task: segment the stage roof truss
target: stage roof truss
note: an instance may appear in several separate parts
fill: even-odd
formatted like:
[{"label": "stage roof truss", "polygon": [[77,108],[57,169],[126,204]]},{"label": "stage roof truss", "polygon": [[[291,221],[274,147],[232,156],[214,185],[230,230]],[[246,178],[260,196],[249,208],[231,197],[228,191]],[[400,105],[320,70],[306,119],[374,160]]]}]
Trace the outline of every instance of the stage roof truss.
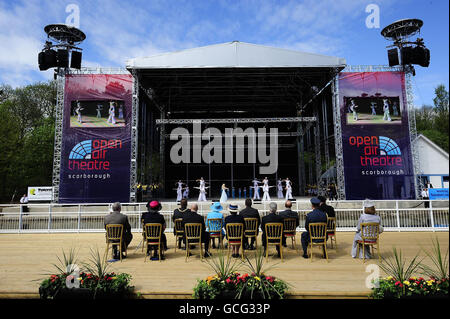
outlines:
[{"label": "stage roof truss", "polygon": [[218,118],[212,119],[213,118],[207,119],[156,119],[156,125],[167,124],[187,124],[200,123],[204,124],[219,123],[225,123],[223,124],[232,123],[271,123],[290,122],[288,123],[295,122],[312,122],[316,121],[316,117],[285,117],[281,118],[232,118],[226,119],[228,118],[216,119]]}]

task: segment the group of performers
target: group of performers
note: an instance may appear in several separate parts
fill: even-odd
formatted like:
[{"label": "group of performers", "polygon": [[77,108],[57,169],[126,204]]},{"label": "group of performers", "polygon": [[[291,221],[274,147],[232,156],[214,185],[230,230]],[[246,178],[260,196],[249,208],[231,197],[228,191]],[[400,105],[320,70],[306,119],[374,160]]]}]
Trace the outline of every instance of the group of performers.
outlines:
[{"label": "group of performers", "polygon": [[[388,99],[383,99],[383,121],[392,121],[391,117],[390,116],[390,107]],[[351,99],[348,108],[349,113],[353,113],[353,120],[358,121],[358,113],[357,111],[358,105],[356,105],[354,99]],[[394,101],[392,107],[393,112],[393,116],[399,116],[399,109],[397,104],[398,103]],[[371,113],[371,115],[377,115],[376,111],[377,105],[378,104],[374,101],[370,103]]]},{"label": "group of performers", "polygon": [[[262,201],[270,201],[271,199],[269,193],[269,189],[276,186],[269,186],[269,181],[266,176],[262,181],[255,179],[251,182],[254,184],[250,188],[254,189],[253,199],[261,200],[259,192],[260,188],[262,189],[263,193]],[[284,198],[287,200],[289,199],[293,199],[292,194],[292,184],[288,177],[287,179],[278,179],[277,184],[277,196],[279,199]],[[177,188],[173,189],[177,191],[177,201],[179,201],[183,198],[189,198],[189,187],[180,180],[176,183]],[[202,178],[195,180],[199,183],[199,187],[193,187],[199,190],[198,201],[207,201],[206,196],[206,190],[210,187],[205,185],[208,183]],[[224,183],[221,187],[221,193],[220,202],[225,203],[228,199],[227,191],[229,190]],[[283,193],[284,189],[286,191],[285,196]],[[282,185],[285,183],[285,186]]]},{"label": "group of performers", "polygon": [[[116,102],[112,101],[109,102],[110,106],[108,112],[109,116],[107,120],[107,122],[112,124],[116,124],[116,112],[115,110],[116,106]],[[77,120],[80,124],[83,123],[82,119],[82,115],[81,111],[85,109],[81,106],[81,101],[77,101],[76,106],[74,111],[77,116]],[[103,104],[98,104],[96,110],[97,114],[96,115],[97,118],[101,118],[102,116],[101,112],[103,108]],[[119,110],[119,119],[123,119],[124,118],[123,111],[123,107],[124,106],[120,105]]]}]

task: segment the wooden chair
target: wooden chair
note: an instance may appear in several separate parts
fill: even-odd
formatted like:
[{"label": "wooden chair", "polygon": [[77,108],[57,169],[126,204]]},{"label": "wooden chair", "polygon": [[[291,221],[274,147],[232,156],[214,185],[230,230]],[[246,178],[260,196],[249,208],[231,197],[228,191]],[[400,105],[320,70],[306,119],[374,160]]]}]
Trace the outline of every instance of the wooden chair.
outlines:
[{"label": "wooden chair", "polygon": [[243,229],[244,225],[241,223],[230,223],[226,225],[226,231],[228,242],[228,259],[230,255],[230,251],[232,250],[232,246],[239,246],[240,244],[240,249],[242,249],[242,259],[244,259],[244,255],[243,238],[244,233]]},{"label": "wooden chair", "polygon": [[222,233],[223,223],[223,219],[221,218],[210,218],[212,219],[207,219],[207,225],[210,238],[210,242],[217,238],[219,239],[219,243],[218,248],[221,246],[223,249],[223,237]]},{"label": "wooden chair", "polygon": [[310,223],[309,226],[309,235],[310,237],[309,252],[312,263],[313,251],[312,253],[313,246],[322,246],[324,250],[327,261],[328,263],[328,256],[326,246],[327,240],[326,242],[326,237],[327,223],[323,222],[324,223]]},{"label": "wooden chair", "polygon": [[331,248],[333,248],[333,241],[334,241],[336,249],[337,249],[336,232],[336,218],[334,217],[328,217],[327,220],[327,234],[329,239],[330,237]]},{"label": "wooden chair", "polygon": [[[157,246],[159,260],[162,261],[161,256],[161,243],[162,225],[158,223],[148,223],[144,225],[145,242],[146,252],[148,251],[148,247],[151,246]],[[146,261],[147,257],[147,252],[145,255],[144,262]]]},{"label": "wooden chair", "polygon": [[110,246],[112,251],[114,246],[119,246],[120,261],[122,262],[122,253],[123,231],[123,225],[121,224],[108,224],[110,225],[106,225],[106,243],[107,245],[104,256],[104,260],[106,261],[107,256]]},{"label": "wooden chair", "polygon": [[283,236],[287,238],[291,238],[292,244],[292,248],[297,250],[295,245],[296,243],[296,227],[297,229],[296,222],[297,220],[294,218],[285,218],[283,221]]},{"label": "wooden chair", "polygon": [[362,239],[357,241],[358,243],[357,252],[357,256],[359,256],[360,245],[361,246],[362,244],[363,252],[363,263],[365,263],[365,246],[371,246],[373,251],[375,249],[375,245],[377,246],[378,258],[380,261],[379,239],[379,223],[375,223],[371,222],[373,223],[361,223],[361,237]]},{"label": "wooden chair", "polygon": [[199,245],[201,255],[200,256],[201,260],[203,260],[203,256],[202,237],[201,239],[202,231],[202,224],[200,223],[186,223],[185,226],[186,248],[186,257],[185,262],[189,258],[190,252],[190,246],[193,245]]},{"label": "wooden chair", "polygon": [[177,218],[179,219],[175,219],[174,223],[175,231],[174,233],[176,238],[175,243],[175,249],[174,251],[175,253],[178,245],[179,239],[184,237],[184,230],[182,224],[182,218]]},{"label": "wooden chair", "polygon": [[244,236],[248,238],[255,238],[255,250],[257,247],[258,225],[258,218],[244,218],[245,223],[245,227]]},{"label": "wooden chair", "polygon": [[145,239],[145,235],[144,222],[142,218],[141,222],[142,230],[142,239],[141,243],[142,243],[141,247],[141,251],[142,253],[144,252],[144,248],[145,244],[144,245]]},{"label": "wooden chair", "polygon": [[268,223],[265,225],[266,245],[266,262],[268,258],[268,253],[269,245],[275,246],[279,245],[280,253],[281,260],[283,261],[282,245],[283,229],[283,223]]}]

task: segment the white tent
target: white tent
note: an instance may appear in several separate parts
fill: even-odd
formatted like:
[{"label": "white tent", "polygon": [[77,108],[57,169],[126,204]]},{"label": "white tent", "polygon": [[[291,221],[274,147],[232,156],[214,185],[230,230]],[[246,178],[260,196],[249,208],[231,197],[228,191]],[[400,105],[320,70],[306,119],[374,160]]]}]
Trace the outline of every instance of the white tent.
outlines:
[{"label": "white tent", "polygon": [[420,174],[423,178],[428,180],[432,184],[434,188],[448,188],[449,184],[448,180],[449,174],[449,154],[422,134],[417,136],[415,141],[417,149],[418,149],[420,166]]},{"label": "white tent", "polygon": [[148,57],[141,57],[128,60],[126,64],[127,69],[175,68],[237,68],[290,67],[305,67],[309,68],[320,67],[346,67],[346,60],[342,58],[309,53],[302,52],[247,43],[236,41],[231,42],[183,50],[174,52],[159,54]]}]

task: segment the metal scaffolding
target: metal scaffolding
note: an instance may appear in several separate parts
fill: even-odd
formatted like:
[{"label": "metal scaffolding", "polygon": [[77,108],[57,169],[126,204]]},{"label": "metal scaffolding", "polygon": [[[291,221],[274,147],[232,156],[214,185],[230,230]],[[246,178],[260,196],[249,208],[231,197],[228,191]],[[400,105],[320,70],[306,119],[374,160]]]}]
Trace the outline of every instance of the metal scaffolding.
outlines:
[{"label": "metal scaffolding", "polygon": [[271,122],[269,123],[290,122],[312,122],[316,121],[317,117],[285,117],[281,118],[237,118],[207,119],[157,119],[156,122],[157,125],[164,124],[187,124],[200,123],[204,124],[231,123],[266,123]]}]

